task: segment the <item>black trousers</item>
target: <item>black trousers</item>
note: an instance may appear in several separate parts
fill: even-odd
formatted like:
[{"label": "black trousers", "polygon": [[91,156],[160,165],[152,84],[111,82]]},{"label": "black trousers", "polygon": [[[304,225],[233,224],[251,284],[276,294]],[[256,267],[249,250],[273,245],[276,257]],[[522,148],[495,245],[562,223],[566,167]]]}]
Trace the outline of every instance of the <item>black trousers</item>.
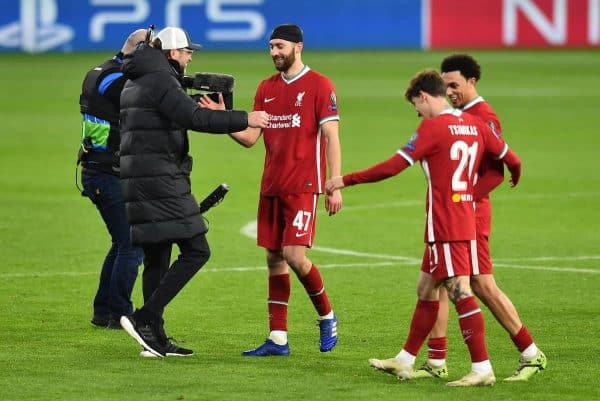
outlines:
[{"label": "black trousers", "polygon": [[205,235],[201,234],[189,239],[175,241],[180,250],[180,254],[169,268],[173,243],[169,242],[143,245],[144,255],[143,288],[144,304],[143,309],[162,319],[164,309],[170,301],[174,298],[210,258],[210,249]]}]

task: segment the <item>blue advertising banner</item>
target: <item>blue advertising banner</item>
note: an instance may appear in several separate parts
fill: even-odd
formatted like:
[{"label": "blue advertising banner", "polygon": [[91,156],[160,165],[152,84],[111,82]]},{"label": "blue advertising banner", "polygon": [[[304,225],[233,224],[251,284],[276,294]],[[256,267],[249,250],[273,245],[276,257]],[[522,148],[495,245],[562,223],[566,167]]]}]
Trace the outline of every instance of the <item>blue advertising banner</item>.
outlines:
[{"label": "blue advertising banner", "polygon": [[0,52],[62,52],[118,49],[131,31],[154,24],[158,30],[166,26],[179,26],[187,29],[194,41],[201,43],[208,49],[264,49],[267,45],[269,35],[273,27],[281,23],[293,22],[304,28],[304,41],[306,46],[314,49],[421,48],[422,5],[420,0],[305,0],[292,3],[280,0],[37,0],[17,0],[3,3],[0,18]]}]

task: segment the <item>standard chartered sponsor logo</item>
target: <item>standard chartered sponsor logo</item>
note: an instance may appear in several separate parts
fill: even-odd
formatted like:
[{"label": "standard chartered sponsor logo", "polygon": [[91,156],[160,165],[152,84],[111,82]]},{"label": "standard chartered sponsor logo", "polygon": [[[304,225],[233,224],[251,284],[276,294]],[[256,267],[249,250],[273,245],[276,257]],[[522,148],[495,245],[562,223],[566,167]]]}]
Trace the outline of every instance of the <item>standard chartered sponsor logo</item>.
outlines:
[{"label": "standard chartered sponsor logo", "polygon": [[294,114],[292,120],[292,127],[300,127],[301,121],[301,119],[299,115],[298,114]]},{"label": "standard chartered sponsor logo", "polygon": [[58,15],[58,8],[56,0],[20,0],[20,20],[1,27],[0,28],[0,46],[21,49],[28,52],[41,52],[49,50],[68,43],[74,38],[74,30],[70,27],[66,25],[57,23]]},{"label": "standard chartered sponsor logo", "polygon": [[271,115],[268,128],[284,128],[301,127],[301,116],[295,112],[294,114],[280,115]]}]

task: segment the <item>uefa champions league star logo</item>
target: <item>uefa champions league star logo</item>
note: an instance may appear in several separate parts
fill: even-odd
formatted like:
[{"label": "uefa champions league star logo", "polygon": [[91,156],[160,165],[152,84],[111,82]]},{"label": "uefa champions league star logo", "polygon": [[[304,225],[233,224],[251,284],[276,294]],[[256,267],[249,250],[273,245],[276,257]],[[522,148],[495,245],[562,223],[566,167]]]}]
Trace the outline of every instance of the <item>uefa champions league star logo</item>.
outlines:
[{"label": "uefa champions league star logo", "polygon": [[11,48],[20,48],[27,52],[43,52],[68,43],[74,38],[74,32],[71,27],[61,24],[56,23],[58,15],[58,8],[56,0],[20,0],[20,20],[4,26],[0,28],[0,46]]}]

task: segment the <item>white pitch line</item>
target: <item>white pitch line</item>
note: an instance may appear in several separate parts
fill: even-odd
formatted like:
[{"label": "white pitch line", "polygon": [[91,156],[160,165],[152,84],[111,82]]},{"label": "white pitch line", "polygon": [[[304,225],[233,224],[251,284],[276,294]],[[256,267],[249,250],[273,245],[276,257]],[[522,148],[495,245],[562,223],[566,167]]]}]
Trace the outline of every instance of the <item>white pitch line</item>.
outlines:
[{"label": "white pitch line", "polygon": [[[573,192],[558,194],[544,193],[540,194],[536,193],[532,194],[494,194],[493,199],[505,201],[517,201],[541,199],[576,198],[593,198],[600,197],[600,192]],[[344,206],[340,213],[347,212],[351,212],[365,210],[391,208],[418,207],[423,205],[423,200],[405,200],[403,201],[382,203],[376,204],[360,204],[349,206]],[[317,212],[319,216],[329,214],[324,210],[320,210]]]},{"label": "white pitch line", "polygon": [[[420,261],[416,263],[408,257],[404,260],[392,260],[385,262],[338,263],[332,264],[319,264],[320,269],[356,268],[387,267],[412,266],[419,269]],[[555,272],[600,274],[600,269],[567,267],[519,265],[497,263],[494,267],[511,268],[521,270],[556,271]],[[99,273],[95,272],[51,272],[37,273],[4,273],[0,274],[0,278],[32,278],[55,277],[66,276],[70,277],[96,275]],[[260,266],[222,267],[213,266],[200,270],[200,273],[218,273],[267,271],[265,264]]]},{"label": "white pitch line", "polygon": [[77,276],[98,275],[100,272],[42,272],[18,273],[1,273],[0,278],[36,278],[64,276],[73,276],[73,277]]},{"label": "white pitch line", "polygon": [[[377,262],[351,263],[339,264],[319,264],[319,269],[353,268],[356,267],[377,267],[400,266],[414,266],[419,267],[422,261],[411,258],[405,258],[401,261]],[[495,263],[493,267],[511,268],[521,270],[531,270],[584,273],[600,274],[600,269],[567,267],[549,266],[518,265]],[[201,272],[209,273],[230,272],[262,271],[266,271],[266,266],[254,266],[252,267],[233,267],[227,268],[213,267],[201,270]]]},{"label": "white pitch line", "polygon": [[[354,250],[346,250],[335,248],[317,246],[313,246],[311,250],[320,252],[353,256],[360,257],[365,257],[378,259],[397,260],[407,261],[413,263],[420,263],[420,259],[396,255],[377,254],[353,251]],[[255,219],[246,224],[240,229],[240,233],[249,238],[256,239],[256,231],[257,223]]]},{"label": "white pitch line", "polygon": [[[600,269],[588,268],[524,265],[519,265],[504,263],[509,261],[522,262],[600,260],[600,255],[583,255],[579,256],[552,256],[525,258],[502,258],[494,259],[494,266],[526,270],[534,270],[599,274]],[[318,267],[329,268],[373,266],[371,267],[420,264],[420,259],[397,255],[377,254],[317,246],[312,250],[328,253],[360,257],[389,260],[389,262],[336,264],[321,265]],[[77,276],[98,275],[97,271],[91,272],[43,272],[21,273],[0,273],[0,278],[30,278],[64,276]],[[410,207],[418,205],[421,201],[406,200],[406,201],[359,206],[345,207],[346,211],[362,210],[368,208]],[[258,271],[266,269],[264,266],[250,267],[208,268],[200,271],[211,272]],[[518,199],[555,198],[560,194],[532,194],[528,195],[501,196],[504,199]],[[256,222],[254,219],[239,230],[243,235],[252,238],[256,239]],[[563,193],[559,196],[576,197],[600,197],[600,192]]]},{"label": "white pitch line", "polygon": [[554,199],[577,198],[591,198],[600,197],[600,192],[569,192],[565,193],[543,193],[521,194],[509,194],[505,193],[496,195],[492,194],[492,199],[501,199],[502,201],[509,200],[518,200],[539,199]]},{"label": "white pitch line", "polygon": [[[366,262],[362,263],[333,264],[326,264],[318,265],[319,269],[351,268],[358,267],[373,267],[390,266],[394,266],[405,265],[402,263],[394,262],[393,260],[388,262],[380,262],[370,263]],[[213,273],[226,272],[235,272],[258,271],[266,271],[267,269],[266,265],[261,266],[237,267],[224,268],[216,267],[212,267],[207,269],[203,269],[199,272]]]},{"label": "white pitch line", "polygon": [[[525,262],[548,261],[557,261],[596,260],[600,259],[600,255],[584,255],[582,256],[518,258],[494,259],[494,266],[521,269],[566,272],[572,272],[596,274],[600,274],[600,269],[596,270],[592,268],[562,267],[552,266],[518,265],[503,263],[509,261]],[[379,259],[392,260],[405,262],[408,264],[420,265],[421,260],[416,258],[397,255],[378,254],[318,246],[310,248],[315,251],[334,254]],[[250,238],[256,239],[256,231],[257,223],[254,219],[240,229],[240,233]],[[400,206],[406,206],[408,202],[393,203],[381,204],[387,207]]]},{"label": "white pitch line", "polygon": [[[351,268],[358,267],[376,267],[399,266],[416,266],[420,265],[420,261],[415,262],[408,259],[400,262],[396,261],[382,262],[349,263],[345,264],[327,264],[319,265],[319,269]],[[522,270],[540,270],[547,271],[570,272],[585,273],[600,274],[600,270],[585,268],[562,267],[550,266],[530,266],[522,265],[500,264],[495,264],[494,267],[511,268]],[[201,272],[211,273],[228,272],[264,271],[266,270],[266,266],[255,266],[253,267],[236,267],[226,268],[214,267],[201,270]]]},{"label": "white pitch line", "polygon": [[562,272],[590,273],[591,274],[600,274],[600,269],[568,267],[548,266],[520,265],[513,265],[509,264],[495,263],[494,266],[497,267],[518,269],[527,270],[551,271]]},{"label": "white pitch line", "polygon": [[352,256],[372,258],[380,259],[399,260],[408,262],[413,263],[421,263],[421,259],[396,255],[378,254],[359,252],[349,250],[345,250],[318,246],[315,246],[310,249],[316,251],[318,251],[326,253],[346,255]]},{"label": "white pitch line", "polygon": [[516,261],[518,262],[523,261],[557,261],[564,260],[568,261],[585,260],[600,260],[600,255],[584,255],[580,256],[576,256],[554,257],[542,257],[520,258],[501,258],[495,259],[493,260],[499,262]]},{"label": "white pitch line", "polygon": [[[82,276],[97,275],[98,272],[34,272],[30,273],[1,273],[0,278],[36,278],[53,277],[70,276],[68,277]],[[392,261],[386,262],[373,262],[325,264],[319,265],[319,269],[351,268],[358,267],[370,267],[393,266],[412,265],[413,263],[408,261],[404,262]],[[267,269],[266,265],[262,265],[260,266],[223,267],[216,267],[214,266],[206,268],[200,270],[200,273],[213,273],[236,272],[259,271],[266,271]]]}]

